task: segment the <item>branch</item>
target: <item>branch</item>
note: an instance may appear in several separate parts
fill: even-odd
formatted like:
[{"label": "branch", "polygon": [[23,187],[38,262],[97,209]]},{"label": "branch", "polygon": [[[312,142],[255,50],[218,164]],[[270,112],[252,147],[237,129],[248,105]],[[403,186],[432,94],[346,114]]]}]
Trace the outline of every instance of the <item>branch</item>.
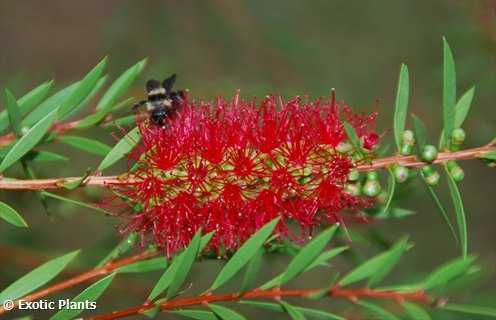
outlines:
[{"label": "branch", "polygon": [[[59,189],[63,188],[65,183],[79,181],[82,177],[69,177],[65,178],[38,179],[28,180],[23,180],[0,178],[0,189],[11,190],[31,190],[54,189]],[[393,156],[377,159],[368,164],[361,164],[357,166],[358,170],[363,172],[386,168],[392,165],[397,164],[407,167],[421,167],[427,165],[426,163],[421,161],[414,155],[406,156],[397,155]],[[485,146],[454,152],[443,152],[439,153],[438,158],[432,163],[439,164],[451,160],[464,160],[475,159],[489,152],[496,152],[496,146],[493,142]],[[88,176],[80,186],[97,186],[124,185],[135,182],[131,176],[126,175],[114,176],[100,176],[95,175]]]},{"label": "branch", "polygon": [[[197,305],[204,305],[213,302],[230,302],[242,300],[264,299],[277,300],[283,297],[295,297],[306,298],[316,293],[320,292],[321,289],[316,289],[282,290],[279,288],[268,290],[255,289],[244,293],[234,293],[218,295],[211,294],[207,294],[194,297],[178,298],[163,302],[158,305],[161,310],[172,310]],[[334,287],[328,291],[328,298],[341,298],[353,301],[364,298],[392,300],[398,303],[400,303],[406,300],[427,303],[432,302],[432,298],[423,291],[407,292],[384,291],[365,288],[359,288],[347,289],[339,287]],[[150,302],[142,305],[123,310],[113,312],[108,314],[87,318],[93,320],[106,320],[117,319],[139,314],[143,314],[147,310],[154,308],[156,304]]]},{"label": "branch", "polygon": [[147,259],[155,256],[160,253],[156,251],[145,251],[139,254],[112,262],[110,262],[103,266],[86,272],[64,281],[60,282],[45,289],[40,290],[23,297],[14,301],[14,308],[10,310],[6,310],[0,305],[0,315],[16,309],[18,305],[19,300],[28,301],[34,301],[46,296],[50,295],[75,286],[93,279],[98,278],[111,273],[123,266],[131,264],[135,262]]}]

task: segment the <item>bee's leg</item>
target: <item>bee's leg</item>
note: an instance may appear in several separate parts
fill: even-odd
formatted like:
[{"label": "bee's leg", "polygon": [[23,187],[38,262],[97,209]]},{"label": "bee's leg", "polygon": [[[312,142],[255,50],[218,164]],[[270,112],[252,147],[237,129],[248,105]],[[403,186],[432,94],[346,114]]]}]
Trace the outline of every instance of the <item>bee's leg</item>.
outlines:
[{"label": "bee's leg", "polygon": [[138,109],[141,107],[145,106],[148,101],[147,100],[143,100],[135,104],[132,108],[133,112],[138,112]]}]

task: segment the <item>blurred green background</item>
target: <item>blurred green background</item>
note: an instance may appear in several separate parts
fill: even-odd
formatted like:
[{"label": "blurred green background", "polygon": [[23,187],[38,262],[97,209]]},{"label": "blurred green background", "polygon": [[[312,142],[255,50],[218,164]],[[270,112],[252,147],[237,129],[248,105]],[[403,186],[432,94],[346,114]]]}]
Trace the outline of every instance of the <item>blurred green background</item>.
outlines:
[{"label": "blurred green background", "polygon": [[[191,96],[206,99],[222,95],[230,98],[238,87],[245,98],[269,94],[325,96],[335,87],[339,97],[361,112],[374,112],[376,99],[380,100],[378,128],[392,142],[392,110],[400,62],[406,62],[410,68],[411,86],[410,110],[422,117],[429,127],[432,142],[436,141],[440,131],[441,97],[442,35],[446,36],[455,55],[459,95],[476,83],[476,95],[465,128],[468,134],[467,146],[474,147],[486,143],[495,136],[496,1],[450,0],[426,1],[387,0],[377,1],[129,1],[2,1],[0,7],[0,88],[10,88],[18,97],[44,80],[55,79],[57,88],[79,79],[106,54],[110,57],[109,73],[113,78],[145,56],[149,58],[147,67],[131,94],[140,99],[144,96],[143,83],[150,77],[163,78],[174,72],[179,75],[177,87],[190,89]],[[34,192],[1,192],[0,198],[21,212],[31,226],[24,231],[0,222],[0,288],[51,257],[80,248],[84,251],[69,273],[80,271],[90,267],[120,239],[116,231],[122,220],[54,201],[48,202],[52,216],[47,217]],[[367,236],[380,237],[387,243],[407,233],[416,245],[390,277],[392,283],[412,281],[442,263],[458,255],[458,249],[421,184],[413,182],[397,205],[417,211],[414,217],[356,228]],[[468,175],[461,186],[469,222],[470,251],[477,255],[486,275],[477,290],[454,295],[461,301],[488,305],[496,299],[493,273],[496,268],[496,213],[494,209],[495,171],[476,161],[461,163]],[[138,276],[123,276],[104,296],[98,310],[102,312],[141,303],[160,274],[152,273]],[[82,175],[88,166],[95,168],[101,159],[56,144],[47,148],[71,156],[70,163],[34,167],[39,177],[54,177]],[[192,292],[200,291],[220,266],[216,261],[205,261],[195,267]],[[116,128],[88,130],[79,134],[113,144],[120,132]],[[101,198],[100,190],[87,188],[70,193],[72,197],[98,202]],[[268,278],[282,268],[286,260],[269,257],[262,277]],[[319,284],[328,278],[328,274],[320,270],[294,284]],[[363,245],[357,240],[355,244],[367,257],[381,248],[377,245]],[[439,191],[448,206],[449,200],[444,183]],[[126,164],[110,169],[109,174],[124,172]],[[22,170],[14,168],[10,174],[22,178]],[[63,293],[69,297],[83,288]],[[35,318],[43,319],[48,316],[40,312]],[[335,305],[321,302],[323,309]]]}]

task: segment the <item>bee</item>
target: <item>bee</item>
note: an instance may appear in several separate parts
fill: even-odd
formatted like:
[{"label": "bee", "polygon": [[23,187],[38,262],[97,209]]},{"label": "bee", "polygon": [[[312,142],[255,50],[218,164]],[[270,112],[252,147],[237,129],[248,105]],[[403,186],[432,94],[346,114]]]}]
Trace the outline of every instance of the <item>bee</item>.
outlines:
[{"label": "bee", "polygon": [[133,111],[138,112],[141,107],[145,107],[148,113],[150,121],[155,125],[162,126],[165,124],[165,120],[175,113],[181,106],[185,98],[185,90],[172,91],[172,88],[176,80],[176,74],[173,74],[161,83],[157,80],[153,79],[146,81],[147,100],[143,100],[133,106]]}]

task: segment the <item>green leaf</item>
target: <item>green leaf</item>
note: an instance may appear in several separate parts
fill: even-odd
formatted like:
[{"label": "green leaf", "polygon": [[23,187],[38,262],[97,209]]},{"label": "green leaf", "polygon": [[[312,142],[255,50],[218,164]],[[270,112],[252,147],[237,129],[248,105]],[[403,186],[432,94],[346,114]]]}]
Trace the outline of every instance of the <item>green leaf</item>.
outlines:
[{"label": "green leaf", "polygon": [[167,266],[167,259],[164,257],[156,257],[158,258],[147,259],[149,260],[139,261],[119,268],[116,272],[121,273],[141,273],[148,272],[165,269]]},{"label": "green leaf", "polygon": [[58,138],[58,140],[65,144],[69,145],[73,147],[95,155],[104,156],[109,153],[112,148],[105,144],[99,141],[82,137],[67,135],[65,135]]},{"label": "green leaf", "polygon": [[98,81],[101,77],[106,66],[108,61],[107,57],[105,57],[81,80],[77,87],[62,103],[58,109],[58,114],[59,118],[62,118],[71,112],[73,108],[83,101],[91,92],[97,84]]},{"label": "green leaf", "polygon": [[403,254],[407,251],[409,246],[407,237],[405,237],[397,242],[388,252],[384,257],[384,259],[382,263],[382,267],[377,270],[370,278],[369,282],[369,286],[373,287],[379,284],[387,275],[398,262]]},{"label": "green leaf", "polygon": [[241,292],[244,292],[254,288],[253,284],[254,284],[259,274],[261,264],[264,251],[263,248],[260,248],[249,262],[246,269],[243,279],[242,285],[241,288]]},{"label": "green leaf", "polygon": [[306,272],[318,266],[322,266],[326,264],[328,260],[329,260],[335,257],[343,252],[348,249],[348,246],[343,246],[335,248],[325,251],[317,257],[317,258],[303,271]]},{"label": "green leaf", "polygon": [[480,158],[490,160],[496,160],[496,151],[490,151],[478,156],[478,158]]},{"label": "green leaf", "polygon": [[168,312],[179,315],[190,319],[201,320],[218,320],[217,315],[216,317],[214,313],[208,311],[196,310],[177,310]]},{"label": "green leaf", "polygon": [[412,115],[414,130],[417,142],[417,154],[420,156],[424,146],[427,144],[427,131],[426,127],[424,123],[420,118],[415,115]]},{"label": "green leaf", "polygon": [[384,320],[401,320],[393,314],[381,307],[377,305],[364,301],[358,301],[357,304],[361,306],[380,317],[379,319]]},{"label": "green leaf", "polygon": [[97,211],[104,213],[108,213],[107,211],[99,207],[91,205],[91,204],[84,202],[79,201],[48,192],[44,191],[39,192],[44,196],[46,196],[55,199],[73,204],[79,206]]},{"label": "green leaf", "polygon": [[124,126],[129,125],[135,123],[136,119],[136,116],[134,115],[129,115],[131,116],[127,116],[116,119],[106,124],[105,126]]},{"label": "green leaf", "polygon": [[431,320],[430,316],[424,309],[417,305],[413,303],[404,301],[406,302],[403,302],[403,306],[407,315],[412,319],[415,320]]},{"label": "green leaf", "polygon": [[447,143],[450,139],[450,137],[455,125],[455,115],[456,93],[456,79],[455,64],[452,52],[447,41],[445,37],[443,37],[443,120],[445,140]]},{"label": "green leaf", "polygon": [[0,218],[4,219],[4,220],[13,225],[19,227],[28,227],[28,225],[26,222],[19,213],[18,213],[11,207],[3,202],[0,201]]},{"label": "green leaf", "polygon": [[[307,317],[312,319],[323,320],[344,320],[346,319],[337,315],[322,311],[308,308],[298,307],[293,307],[297,310],[303,314]],[[279,312],[284,312],[283,308],[280,304],[264,302],[243,300],[238,303],[247,305],[258,308]]]},{"label": "green leaf", "polygon": [[335,233],[337,229],[338,225],[336,224],[328,229],[321,233],[301,249],[297,255],[292,259],[282,277],[279,285],[286,283],[297,276],[305,270],[311,263],[315,261],[321,252],[329,242]]},{"label": "green leaf", "polygon": [[133,149],[136,144],[140,141],[140,132],[139,127],[136,127],[130,131],[110,150],[100,164],[98,168],[101,171],[109,167],[114,164],[121,159]]},{"label": "green leaf", "polygon": [[450,230],[450,231],[456,242],[458,242],[458,239],[454,228],[451,222],[445,209],[435,191],[432,186],[428,185],[425,181],[425,179],[422,179],[431,197],[434,201],[441,217],[444,221]]},{"label": "green leaf", "polygon": [[442,308],[442,309],[456,312],[469,314],[476,315],[487,316],[492,317],[496,317],[496,308],[493,308],[480,306],[461,304],[448,303],[440,308]]},{"label": "green leaf", "polygon": [[[85,303],[97,301],[99,297],[103,294],[112,281],[115,275],[115,273],[104,278],[93,284],[84,290],[78,295],[71,300],[69,304],[81,302]],[[55,320],[72,319],[81,313],[84,309],[71,309],[65,308],[59,310],[55,315],[50,318],[50,320]]]},{"label": "green leaf", "polygon": [[462,253],[463,256],[466,257],[468,252],[468,238],[467,231],[466,216],[460,192],[457,185],[455,181],[446,166],[445,168],[448,179],[448,185],[454,208],[457,222],[459,236]]},{"label": "green leaf", "polygon": [[41,162],[39,163],[45,162],[66,161],[70,159],[64,156],[53,152],[45,151],[30,151],[26,156],[26,160],[28,160],[34,162]]},{"label": "green leaf", "polygon": [[405,252],[408,247],[407,239],[402,239],[389,250],[379,254],[361,264],[341,279],[339,283],[340,286],[346,286],[370,277],[371,282],[375,284],[382,280],[385,275],[390,271],[401,255]]},{"label": "green leaf", "polygon": [[230,279],[253,258],[271,234],[279,221],[278,217],[262,227],[253,235],[240,247],[223,268],[215,280],[209,290],[215,290]]},{"label": "green leaf", "polygon": [[[163,274],[157,282],[151,292],[147,299],[149,301],[153,301],[168,288],[174,278],[174,276],[177,272],[177,271],[180,266],[182,255],[184,255],[184,251],[174,258],[170,266]],[[200,244],[199,252],[201,252],[210,241],[214,233],[215,232],[210,232],[202,237]]]},{"label": "green leaf", "polygon": [[439,267],[435,270],[429,275],[421,286],[425,290],[429,290],[438,286],[443,285],[449,281],[461,275],[467,271],[472,265],[476,257],[468,256],[465,258],[459,258],[445,264]]},{"label": "green leaf", "polygon": [[61,104],[65,100],[71,95],[81,82],[76,82],[64,88],[48,98],[38,106],[21,121],[21,127],[30,127],[36,123],[51,112],[57,109]]},{"label": "green leaf", "polygon": [[402,141],[402,136],[405,126],[407,114],[409,95],[409,82],[408,67],[404,64],[401,65],[395,104],[394,123],[394,135],[398,151],[401,147]]},{"label": "green leaf", "polygon": [[363,156],[363,150],[362,152],[361,142],[354,128],[351,124],[346,121],[343,121],[343,125],[347,136],[355,150],[361,155]]},{"label": "green leaf", "polygon": [[[21,117],[27,114],[43,100],[53,84],[53,81],[47,81],[30,91],[22,97],[16,102],[19,107]],[[0,131],[5,130],[9,125],[8,114],[7,110],[3,110],[5,111],[0,112]]]},{"label": "green leaf", "polygon": [[388,197],[382,209],[383,211],[378,214],[382,215],[386,214],[390,210],[395,191],[396,187],[396,181],[394,173],[392,169],[388,167],[387,172],[388,170]]},{"label": "green leaf", "polygon": [[[463,95],[458,101],[455,108],[455,113],[454,128],[458,128],[461,127],[470,109],[472,101],[474,96],[475,90],[475,86],[473,86],[463,94]],[[444,129],[443,133],[440,138],[439,148],[442,148],[444,146],[445,142]]]},{"label": "green leaf", "polygon": [[36,268],[13,283],[0,293],[0,301],[10,300],[14,300],[27,294],[37,289],[47,283],[58,275],[78,254],[80,250],[78,250],[54,259]]},{"label": "green leaf", "polygon": [[124,94],[125,94],[137,77],[141,72],[146,64],[146,59],[144,59],[139,62],[127,70],[118,78],[114,82],[100,100],[97,105],[97,109],[107,110],[114,106],[117,100]]},{"label": "green leaf", "polygon": [[44,136],[48,131],[52,125],[55,120],[57,115],[57,111],[55,110],[49,114],[42,119],[34,126],[23,136],[16,142],[14,146],[10,149],[8,153],[0,164],[0,172],[4,171],[31,150]]},{"label": "green leaf", "polygon": [[285,312],[289,315],[291,319],[296,320],[305,320],[305,316],[297,309],[288,303],[284,301],[279,301]]},{"label": "green leaf", "polygon": [[386,212],[381,209],[381,210],[378,214],[374,215],[374,218],[379,219],[383,219],[396,218],[398,219],[407,217],[412,215],[415,214],[415,211],[397,207],[392,207],[394,208],[391,208],[387,211]]},{"label": "green leaf", "polygon": [[180,257],[177,270],[174,275],[167,292],[166,298],[168,299],[174,296],[180,288],[188,275],[193,264],[199,251],[200,244],[201,238],[201,230],[198,230],[188,246]]},{"label": "green leaf", "polygon": [[220,319],[225,320],[244,320],[245,318],[241,315],[238,313],[232,310],[222,306],[213,304],[208,304],[208,306]]},{"label": "green leaf", "polygon": [[125,253],[131,249],[137,240],[138,238],[138,234],[134,232],[131,232],[128,236],[121,241],[116,247],[111,250],[109,254],[96,265],[96,268],[102,267],[104,265],[108,262],[114,260]]},{"label": "green leaf", "polygon": [[82,185],[90,174],[91,174],[91,170],[89,169],[88,169],[85,174],[85,175],[81,177],[74,180],[69,181],[62,184],[63,187],[68,190],[74,190]]},{"label": "green leaf", "polygon": [[21,117],[21,112],[18,104],[17,103],[16,99],[12,93],[7,89],[6,89],[4,93],[5,95],[5,102],[8,113],[9,120],[10,126],[12,130],[16,137],[20,137],[22,134],[20,125]]},{"label": "green leaf", "polygon": [[70,110],[70,112],[69,112],[63,116],[60,120],[65,120],[72,117],[78,113],[89,104],[96,95],[104,85],[106,82],[108,78],[107,76],[103,76],[98,80],[96,84],[92,89],[81,102]]}]

